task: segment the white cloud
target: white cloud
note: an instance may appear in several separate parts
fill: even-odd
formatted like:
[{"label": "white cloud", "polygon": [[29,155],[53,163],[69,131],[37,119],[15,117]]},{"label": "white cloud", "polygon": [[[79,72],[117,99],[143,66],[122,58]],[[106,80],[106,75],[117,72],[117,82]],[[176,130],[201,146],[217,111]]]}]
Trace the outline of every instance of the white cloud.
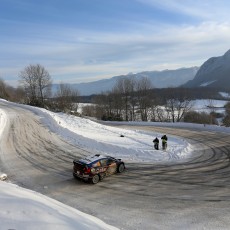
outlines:
[{"label": "white cloud", "polygon": [[216,0],[163,0],[136,0],[138,1],[151,6],[165,10],[166,10],[191,16],[196,17],[207,20],[229,21],[229,12],[230,2],[227,0],[220,0],[222,1]]},{"label": "white cloud", "polygon": [[47,27],[42,28],[43,33],[37,28],[34,36],[25,37],[23,40],[18,38],[12,38],[3,45],[0,49],[0,53],[5,53],[4,57],[0,55],[1,60],[0,67],[0,75],[5,79],[9,76],[17,76],[19,72],[29,64],[39,63],[45,66],[53,77],[54,81],[65,81],[69,76],[69,81],[74,82],[87,82],[97,77],[101,79],[131,72],[138,72],[148,70],[174,69],[184,67],[199,66],[211,56],[219,56],[226,52],[229,48],[230,32],[230,23],[226,23],[210,22],[203,22],[197,25],[181,25],[153,24],[149,22],[137,24],[135,30],[125,32],[106,32],[82,30],[67,28],[62,28],[58,30],[56,28],[50,29]]}]

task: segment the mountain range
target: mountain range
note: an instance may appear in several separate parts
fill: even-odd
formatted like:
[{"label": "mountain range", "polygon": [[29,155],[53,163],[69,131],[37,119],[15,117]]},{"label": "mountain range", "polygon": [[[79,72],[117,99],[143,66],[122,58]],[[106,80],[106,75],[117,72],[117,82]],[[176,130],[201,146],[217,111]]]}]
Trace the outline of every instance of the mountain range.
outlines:
[{"label": "mountain range", "polygon": [[[174,70],[152,71],[148,71],[137,73],[130,73],[126,75],[121,75],[110,78],[86,83],[71,84],[71,88],[76,89],[79,91],[81,96],[88,96],[94,94],[99,94],[103,92],[111,91],[112,89],[115,85],[118,79],[124,77],[135,77],[137,80],[143,77],[148,77],[150,80],[154,88],[155,88],[177,87],[185,83],[194,78],[194,77],[199,69],[199,67],[192,67],[190,68],[182,68]],[[55,92],[57,89],[57,85],[53,84],[53,91]]]},{"label": "mountain range", "polygon": [[[81,96],[88,96],[94,94],[99,94],[103,92],[111,91],[114,86],[119,78],[126,77],[135,77],[137,80],[143,77],[148,77],[150,80],[154,88],[180,87],[193,88],[197,88],[202,87],[220,89],[227,92],[230,92],[230,49],[222,56],[216,57],[212,57],[203,63],[200,67],[182,68],[174,70],[152,71],[148,71],[137,73],[130,73],[126,75],[121,75],[106,79],[85,83],[71,84],[71,88],[79,90]],[[53,89],[54,93],[57,89],[57,85],[53,84]]]},{"label": "mountain range", "polygon": [[230,91],[230,50],[229,50],[222,56],[217,57],[213,57],[209,58],[206,62],[205,61],[198,71],[193,79],[189,81],[185,84],[182,86],[191,88],[198,87],[204,87],[221,89],[226,91]]}]

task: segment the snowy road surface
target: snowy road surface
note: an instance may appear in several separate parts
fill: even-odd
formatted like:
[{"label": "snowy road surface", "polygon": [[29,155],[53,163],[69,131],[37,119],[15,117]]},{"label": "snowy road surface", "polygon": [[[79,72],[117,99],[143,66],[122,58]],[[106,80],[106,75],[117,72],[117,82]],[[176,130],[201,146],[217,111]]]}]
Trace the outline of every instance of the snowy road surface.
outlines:
[{"label": "snowy road surface", "polygon": [[94,186],[80,181],[74,180],[72,176],[72,160],[90,153],[86,149],[69,142],[54,133],[42,122],[42,118],[34,113],[19,106],[9,104],[1,101],[0,106],[7,114],[8,118],[1,141],[0,152],[0,169],[8,174],[9,180],[19,185],[41,193],[86,213],[96,216],[105,222],[121,229],[228,229],[230,225],[230,170],[229,166],[230,146],[230,138],[229,134],[200,131],[172,128],[148,127],[128,127],[132,129],[143,129],[149,132],[165,133],[178,136],[189,141],[192,145],[194,150],[190,157],[174,161],[155,162],[127,163],[127,172],[115,175]]}]

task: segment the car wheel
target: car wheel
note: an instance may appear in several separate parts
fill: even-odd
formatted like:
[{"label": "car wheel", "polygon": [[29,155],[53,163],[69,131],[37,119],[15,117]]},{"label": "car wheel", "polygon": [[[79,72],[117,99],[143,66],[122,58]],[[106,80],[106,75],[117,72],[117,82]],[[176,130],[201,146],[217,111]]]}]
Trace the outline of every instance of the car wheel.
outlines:
[{"label": "car wheel", "polygon": [[122,173],[124,171],[125,167],[123,163],[119,165],[117,171],[119,172],[117,173]]},{"label": "car wheel", "polygon": [[97,184],[98,183],[100,179],[99,175],[94,175],[92,179],[91,178],[91,182],[94,184]]},{"label": "car wheel", "polygon": [[76,179],[80,179],[74,174],[73,172],[73,177]]},{"label": "car wheel", "polygon": [[79,177],[77,177],[73,172],[73,177],[77,180],[83,180]]},{"label": "car wheel", "polygon": [[106,173],[101,173],[100,176],[100,181],[102,181],[106,175],[104,174]]}]

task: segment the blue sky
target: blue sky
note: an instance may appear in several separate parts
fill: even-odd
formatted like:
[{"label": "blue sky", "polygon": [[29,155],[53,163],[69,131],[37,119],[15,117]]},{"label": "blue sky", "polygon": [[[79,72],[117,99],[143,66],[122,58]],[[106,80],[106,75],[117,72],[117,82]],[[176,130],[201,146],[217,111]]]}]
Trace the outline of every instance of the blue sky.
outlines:
[{"label": "blue sky", "polygon": [[175,69],[183,67],[199,66],[211,56],[220,56],[230,49],[230,18],[229,14],[230,0],[38,0],[0,0],[0,76],[5,82],[14,86],[18,85],[18,73],[30,64],[41,64],[49,71],[54,83],[76,83],[93,81],[131,72],[171,69]]}]

